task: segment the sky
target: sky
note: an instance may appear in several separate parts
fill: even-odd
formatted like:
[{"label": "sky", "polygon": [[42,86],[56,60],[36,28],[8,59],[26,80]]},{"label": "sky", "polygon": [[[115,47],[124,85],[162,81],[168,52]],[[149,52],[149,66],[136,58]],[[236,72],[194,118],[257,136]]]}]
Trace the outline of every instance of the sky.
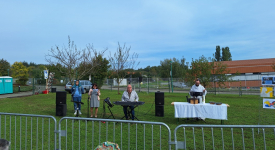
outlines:
[{"label": "sky", "polygon": [[22,1],[8,0],[0,0],[0,59],[4,59],[12,64],[16,61],[20,61],[33,62],[37,64],[47,64],[45,56],[53,46],[67,46],[68,40],[68,35],[78,48],[85,48],[87,44],[92,44],[99,51],[109,48],[103,56],[107,58],[117,50],[118,42],[132,48],[130,53],[138,53],[139,68],[144,68],[147,66],[158,66],[165,59],[177,58],[178,59],[185,58],[187,62],[191,62],[192,58],[197,59],[203,55],[208,58],[213,56],[217,45],[224,47],[228,46],[232,55],[232,60],[258,59],[271,58],[275,58],[275,15],[275,0],[258,1],[244,0],[240,1],[200,0],[146,0],[132,1],[112,0],[92,1],[84,0],[80,1],[72,0],[62,0],[58,1],[54,0],[41,1],[27,0]]}]

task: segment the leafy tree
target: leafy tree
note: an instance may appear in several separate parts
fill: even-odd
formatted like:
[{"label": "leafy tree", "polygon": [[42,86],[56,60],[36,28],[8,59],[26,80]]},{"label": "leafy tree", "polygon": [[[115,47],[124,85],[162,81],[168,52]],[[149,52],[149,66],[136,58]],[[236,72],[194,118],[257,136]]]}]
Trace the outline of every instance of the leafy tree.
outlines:
[{"label": "leafy tree", "polygon": [[229,49],[229,47],[224,47],[226,48],[222,48],[222,59],[220,60],[225,61],[232,61],[232,57],[231,53]]},{"label": "leafy tree", "polygon": [[199,57],[201,58],[194,60],[193,58],[192,60],[190,68],[188,68],[185,78],[184,78],[186,83],[190,86],[194,84],[195,80],[195,79],[199,78],[201,82],[201,84],[205,87],[209,86],[211,81],[212,82],[214,81],[216,82],[220,85],[225,84],[223,83],[229,80],[229,76],[225,75],[226,74],[230,71],[228,69],[227,71],[227,66],[221,62],[215,62],[215,59],[211,59],[211,58],[208,59],[204,56]]},{"label": "leafy tree", "polygon": [[138,56],[138,54],[134,52],[131,57],[130,54],[131,47],[126,47],[125,44],[122,46],[118,43],[118,47],[116,52],[115,52],[113,56],[110,51],[109,61],[111,66],[112,74],[113,72],[114,76],[118,84],[118,95],[119,93],[119,86],[122,81],[128,73],[125,69],[132,69],[136,68],[139,64],[139,62],[137,62]]},{"label": "leafy tree", "polygon": [[[66,72],[66,68],[59,63],[55,64],[51,64],[46,66],[49,71],[50,72],[54,72],[55,73],[54,78],[57,78],[55,79],[59,78],[59,80],[62,76],[66,76],[67,75],[63,72]],[[61,70],[63,71],[60,71]]]},{"label": "leafy tree", "polygon": [[[64,47],[54,46],[56,47],[50,49],[48,54],[45,57],[46,61],[50,64],[52,65],[57,64],[61,64],[56,66],[60,73],[65,74],[67,78],[68,77],[70,82],[73,84],[75,79],[80,79],[89,73],[95,67],[99,65],[100,65],[95,58],[100,55],[103,55],[104,53],[107,49],[104,50],[100,52],[97,52],[97,50],[93,48],[93,45],[88,44],[85,49],[79,49],[74,43],[74,41],[71,41],[69,35],[68,37],[68,47],[62,46]],[[91,65],[91,67],[87,66]],[[81,68],[79,67],[82,66]],[[96,71],[98,70],[93,70]]]},{"label": "leafy tree", "polygon": [[13,73],[12,76],[13,78],[17,78],[20,80],[17,80],[17,83],[24,85],[25,85],[27,80],[28,80],[28,70],[26,66],[24,66],[22,62],[16,62],[12,65],[11,69]]},{"label": "leafy tree", "polygon": [[161,77],[164,78],[168,78],[170,77],[171,65],[171,60],[172,62],[172,74],[173,78],[182,78],[184,76],[185,72],[185,71],[187,67],[185,64],[185,60],[184,56],[181,60],[175,59],[177,58],[169,59],[164,59],[166,60],[159,62],[161,63],[160,68]]},{"label": "leafy tree", "polygon": [[221,59],[221,55],[220,50],[221,52],[220,47],[218,44],[216,47],[215,57],[215,61],[221,61],[222,57]]},{"label": "leafy tree", "polygon": [[10,69],[10,63],[6,60],[4,60],[3,57],[0,61],[0,76],[8,76],[8,69]]},{"label": "leafy tree", "polygon": [[[88,79],[90,74],[93,79],[94,79],[95,83],[97,83],[99,89],[100,88],[101,88],[103,84],[104,80],[107,76],[108,74],[108,70],[111,66],[109,65],[109,61],[105,58],[104,58],[100,55],[98,56],[97,56],[96,60],[97,60],[100,65],[101,63],[100,67],[99,65],[95,67],[94,67],[92,71],[88,72],[88,75],[85,76],[81,79]],[[96,70],[98,71],[93,71]]]}]

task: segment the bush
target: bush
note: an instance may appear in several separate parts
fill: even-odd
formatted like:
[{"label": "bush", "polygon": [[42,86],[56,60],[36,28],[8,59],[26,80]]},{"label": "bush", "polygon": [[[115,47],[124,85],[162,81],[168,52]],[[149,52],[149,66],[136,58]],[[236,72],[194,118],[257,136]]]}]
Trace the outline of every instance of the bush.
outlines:
[{"label": "bush", "polygon": [[16,83],[22,85],[26,85],[26,83],[28,80],[28,78],[21,78],[17,80],[16,79]]}]

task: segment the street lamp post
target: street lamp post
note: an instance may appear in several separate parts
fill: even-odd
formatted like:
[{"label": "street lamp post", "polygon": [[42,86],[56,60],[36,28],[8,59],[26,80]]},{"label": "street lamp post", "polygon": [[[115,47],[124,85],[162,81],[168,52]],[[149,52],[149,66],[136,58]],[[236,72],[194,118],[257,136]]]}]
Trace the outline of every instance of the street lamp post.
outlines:
[{"label": "street lamp post", "polygon": [[171,84],[172,94],[173,92],[173,84],[172,71],[172,60],[170,61],[171,67]]}]

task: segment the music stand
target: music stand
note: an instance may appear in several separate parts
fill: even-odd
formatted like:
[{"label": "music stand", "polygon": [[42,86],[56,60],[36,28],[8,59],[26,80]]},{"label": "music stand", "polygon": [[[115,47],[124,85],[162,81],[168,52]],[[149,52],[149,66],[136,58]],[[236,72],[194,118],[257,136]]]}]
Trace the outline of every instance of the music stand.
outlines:
[{"label": "music stand", "polygon": [[197,98],[199,96],[203,96],[203,92],[189,92],[191,93],[189,94],[195,98]]},{"label": "music stand", "polygon": [[109,97],[108,96],[105,100],[104,98],[103,109],[103,118],[104,118],[106,113],[105,110],[105,102],[108,106],[108,108],[111,114],[111,115],[107,117],[107,119],[112,116],[113,118],[114,119],[115,119],[112,112],[110,108],[112,108],[114,106],[111,102]]},{"label": "music stand", "polygon": [[[77,113],[75,117],[79,117],[79,109],[77,104]],[[70,101],[78,104],[83,104],[81,105],[85,104],[82,102],[72,101]]]}]

